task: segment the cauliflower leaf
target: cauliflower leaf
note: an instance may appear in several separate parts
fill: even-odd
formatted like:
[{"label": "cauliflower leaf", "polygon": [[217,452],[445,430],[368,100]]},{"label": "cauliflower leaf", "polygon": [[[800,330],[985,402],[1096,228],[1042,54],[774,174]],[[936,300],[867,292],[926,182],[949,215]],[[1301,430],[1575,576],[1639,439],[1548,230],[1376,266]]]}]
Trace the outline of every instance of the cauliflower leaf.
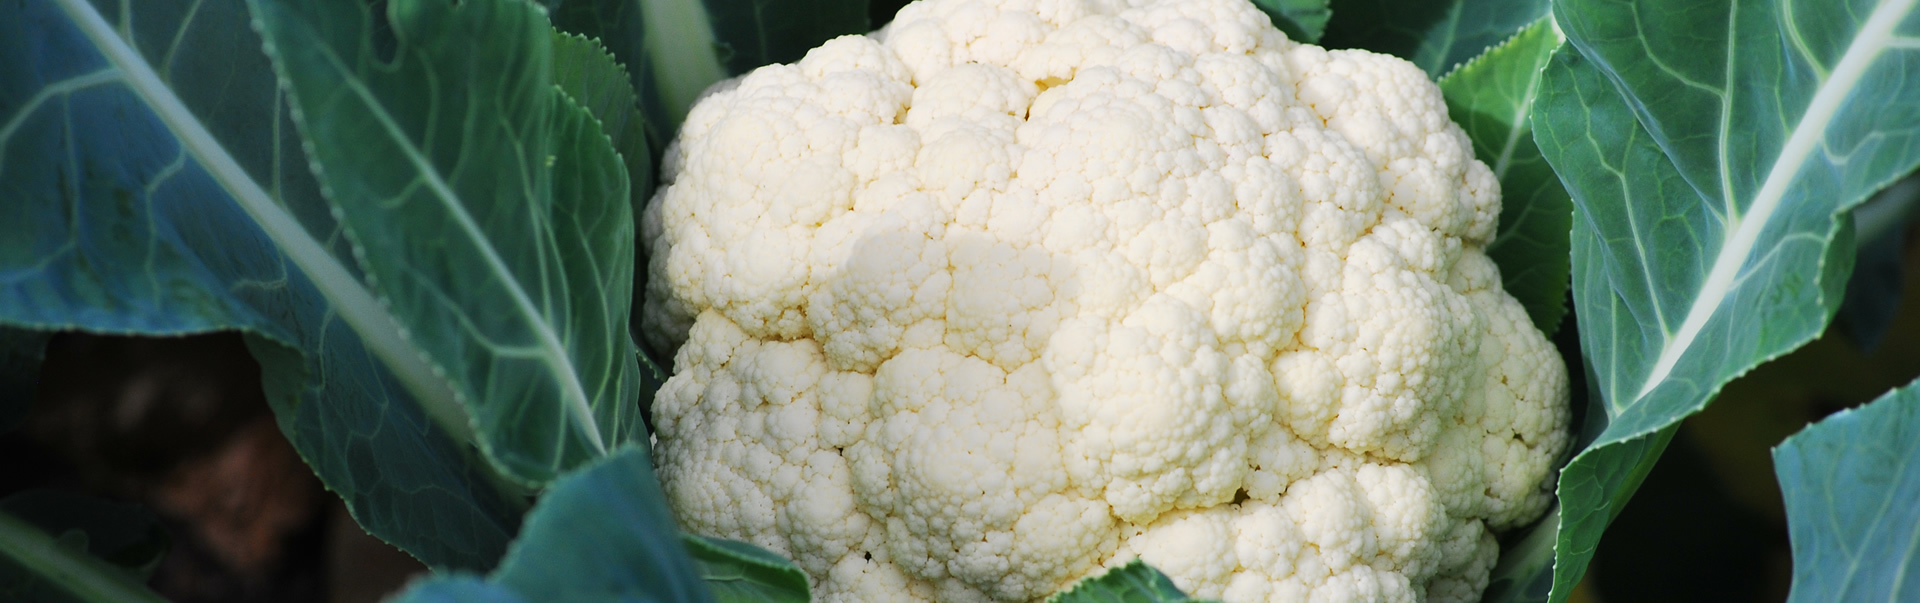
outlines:
[{"label": "cauliflower leaf", "polygon": [[1908,384],[1861,408],[1840,411],[1788,438],[1773,451],[1776,471],[1785,500],[1793,552],[1793,581],[1789,601],[1904,600],[1912,598],[1912,587],[1906,578],[1920,568],[1920,556],[1912,546],[1920,536],[1920,517],[1910,506],[1920,492],[1920,406],[1920,385]]},{"label": "cauliflower leaf", "polygon": [[1730,379],[1817,338],[1832,318],[1853,263],[1852,221],[1846,212],[1920,163],[1920,91],[1905,74],[1917,50],[1909,41],[1920,36],[1915,2],[1908,0],[1800,6],[1761,4],[1721,4],[1686,11],[1670,3],[1567,0],[1555,3],[1555,17],[1570,41],[1548,64],[1534,112],[1535,139],[1574,199],[1573,284],[1584,356],[1597,394],[1583,428],[1585,446],[1562,471],[1553,599],[1563,601],[1580,578],[1602,531],[1623,506],[1682,419],[1704,408]]},{"label": "cauliflower leaf", "polygon": [[366,6],[253,0],[249,4],[290,98],[294,118],[324,191],[380,304],[404,326],[400,336],[425,357],[473,422],[476,445],[510,477],[535,487],[644,434],[636,404],[642,378],[627,327],[632,296],[633,221],[627,172],[596,117],[553,84],[553,33],[538,8],[525,2],[402,1],[391,4],[387,13],[397,39],[391,61],[379,56]]},{"label": "cauliflower leaf", "polygon": [[1144,563],[1137,560],[1076,583],[1073,587],[1050,596],[1046,603],[1180,603],[1197,602],[1184,594],[1163,574]]}]

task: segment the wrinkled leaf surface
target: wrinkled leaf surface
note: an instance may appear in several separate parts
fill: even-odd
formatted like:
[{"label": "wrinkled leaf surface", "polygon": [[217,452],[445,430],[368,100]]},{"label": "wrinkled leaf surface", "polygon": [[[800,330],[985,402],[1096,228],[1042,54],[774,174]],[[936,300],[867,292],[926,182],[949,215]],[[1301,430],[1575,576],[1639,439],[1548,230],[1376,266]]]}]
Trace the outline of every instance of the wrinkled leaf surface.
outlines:
[{"label": "wrinkled leaf surface", "polygon": [[1793,557],[1793,581],[1788,601],[1906,601],[1920,596],[1920,550],[1920,515],[1913,504],[1920,499],[1920,388],[1910,384],[1860,408],[1842,411],[1791,436],[1772,452],[1786,506]]},{"label": "wrinkled leaf surface", "polygon": [[588,113],[553,85],[553,35],[539,8],[524,1],[393,0],[386,14],[397,42],[390,62],[379,56],[370,9],[358,3],[249,0],[277,70],[287,82],[293,113],[323,186],[372,288],[471,416],[482,451],[511,476],[536,487],[642,433],[638,412],[639,370],[628,328],[634,236],[627,174],[611,143]]},{"label": "wrinkled leaf surface", "polygon": [[1823,331],[1837,306],[1853,259],[1852,222],[1843,212],[1920,163],[1920,90],[1909,76],[1920,56],[1914,0],[1819,2],[1733,2],[1717,5],[1653,1],[1560,0],[1555,15],[1571,42],[1549,65],[1534,112],[1535,138],[1574,198],[1573,284],[1584,354],[1600,398],[1587,416],[1586,446],[1559,476],[1561,509],[1553,598],[1562,601],[1580,578],[1602,531],[1624,504],[1678,422],[1703,407],[1733,377],[1809,341]]},{"label": "wrinkled leaf surface", "polygon": [[242,1],[169,2],[26,0],[0,24],[0,224],[0,322],[21,329],[171,335],[229,329],[245,331],[282,429],[329,489],[339,494],[363,527],[436,567],[489,568],[504,551],[525,506],[520,489],[502,486],[460,433],[465,417],[433,419],[418,394],[445,391],[365,288],[313,178]]},{"label": "wrinkled leaf surface", "polygon": [[683,539],[696,564],[701,578],[713,592],[716,600],[722,603],[785,602],[803,603],[811,600],[806,576],[791,561],[771,552],[746,543],[688,535]]}]

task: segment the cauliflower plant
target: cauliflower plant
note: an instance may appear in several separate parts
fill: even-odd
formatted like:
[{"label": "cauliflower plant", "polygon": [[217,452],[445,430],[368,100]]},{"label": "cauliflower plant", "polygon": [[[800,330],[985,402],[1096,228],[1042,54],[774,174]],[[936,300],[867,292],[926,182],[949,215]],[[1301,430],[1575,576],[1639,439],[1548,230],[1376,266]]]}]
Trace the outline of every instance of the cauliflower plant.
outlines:
[{"label": "cauliflower plant", "polygon": [[674,374],[654,403],[660,478],[686,530],[751,542],[794,558],[824,601],[1022,601],[1040,598],[1099,570],[1141,557],[1193,595],[1236,601],[1466,601],[1478,598],[1498,553],[1494,532],[1532,521],[1548,506],[1554,462],[1568,442],[1566,366],[1501,283],[1483,248],[1495,233],[1499,186],[1422,72],[1400,58],[1291,43],[1245,0],[926,0],[906,7],[885,30],[828,41],[794,65],[773,65],[715,87],[692,111],[665,160],[664,185],[643,218],[653,256],[645,316],[654,347],[679,347]]}]

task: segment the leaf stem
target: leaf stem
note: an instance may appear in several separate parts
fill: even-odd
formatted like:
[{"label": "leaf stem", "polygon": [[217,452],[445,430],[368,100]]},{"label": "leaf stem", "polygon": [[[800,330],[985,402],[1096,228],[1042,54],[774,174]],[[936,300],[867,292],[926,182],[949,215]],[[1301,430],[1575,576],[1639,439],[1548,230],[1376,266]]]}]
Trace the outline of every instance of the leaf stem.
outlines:
[{"label": "leaf stem", "polygon": [[645,61],[649,66],[643,68],[661,89],[672,124],[677,124],[686,116],[696,97],[709,86],[727,77],[727,70],[712,50],[717,47],[705,4],[697,0],[663,0],[641,3],[644,14]]},{"label": "leaf stem", "polygon": [[165,599],[133,579],[129,573],[91,556],[64,545],[42,530],[8,513],[0,512],[0,555],[12,560],[49,583],[82,601],[106,603],[165,603]]},{"label": "leaf stem", "polygon": [[[1663,383],[1735,287],[1752,251],[1811,154],[1819,149],[1835,116],[1839,114],[1870,65],[1891,45],[1894,30],[1912,10],[1917,0],[1883,0],[1862,22],[1864,26],[1846,50],[1829,77],[1819,85],[1801,120],[1794,128],[1744,215],[1737,213],[1737,199],[1725,199],[1734,226],[1709,272],[1699,293],[1679,329],[1671,335],[1633,401],[1645,398]],[[1616,410],[1631,404],[1615,404]]]}]

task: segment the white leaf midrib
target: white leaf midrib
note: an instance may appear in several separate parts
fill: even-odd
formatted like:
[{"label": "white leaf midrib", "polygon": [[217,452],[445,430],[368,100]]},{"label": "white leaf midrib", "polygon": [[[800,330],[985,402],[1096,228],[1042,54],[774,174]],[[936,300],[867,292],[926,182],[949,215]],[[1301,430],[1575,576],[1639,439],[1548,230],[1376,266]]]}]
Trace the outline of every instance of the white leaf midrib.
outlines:
[{"label": "white leaf midrib", "polygon": [[1736,286],[1740,272],[1806,161],[1824,138],[1828,127],[1866,70],[1891,43],[1893,30],[1903,20],[1898,16],[1911,12],[1916,0],[1883,0],[1863,22],[1864,26],[1849,46],[1827,79],[1822,83],[1774,162],[1746,212],[1738,215],[1731,235],[1724,243],[1679,329],[1669,338],[1633,401],[1615,408],[1624,408],[1636,404],[1663,383]]},{"label": "white leaf midrib", "polygon": [[726,68],[711,49],[717,44],[705,5],[701,0],[660,0],[641,3],[645,56],[644,61],[652,65],[652,77],[660,88],[666,111],[675,124],[685,117],[696,97],[711,85],[728,77]]},{"label": "white leaf midrib", "polygon": [[167,126],[184,147],[305,275],[347,324],[419,402],[429,417],[460,442],[475,442],[471,422],[447,383],[436,375],[424,357],[399,335],[404,330],[384,309],[375,296],[300,225],[237,162],[173,92],[138,51],[130,46],[87,0],[55,0],[109,62],[123,74],[123,80]]},{"label": "white leaf midrib", "polygon": [[351,68],[331,49],[324,46],[318,49],[355,99],[374,117],[383,132],[399,149],[462,235],[473,242],[485,266],[501,283],[514,307],[534,334],[541,350],[540,359],[554,375],[562,390],[564,406],[599,456],[608,450],[599,430],[578,371],[559,336],[545,319],[545,315],[529,296],[517,277],[467,209],[461,198],[423,150],[419,148],[385,108],[381,100]]}]

